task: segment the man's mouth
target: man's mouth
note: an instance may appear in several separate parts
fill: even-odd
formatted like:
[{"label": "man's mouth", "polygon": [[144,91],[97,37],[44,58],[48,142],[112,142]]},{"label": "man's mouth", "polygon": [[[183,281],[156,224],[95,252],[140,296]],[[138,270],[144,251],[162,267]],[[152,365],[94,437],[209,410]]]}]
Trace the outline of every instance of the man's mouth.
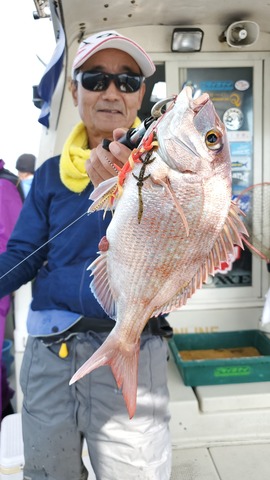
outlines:
[{"label": "man's mouth", "polygon": [[120,110],[114,109],[105,108],[103,109],[98,109],[98,112],[112,114],[118,114],[122,115],[122,112]]}]

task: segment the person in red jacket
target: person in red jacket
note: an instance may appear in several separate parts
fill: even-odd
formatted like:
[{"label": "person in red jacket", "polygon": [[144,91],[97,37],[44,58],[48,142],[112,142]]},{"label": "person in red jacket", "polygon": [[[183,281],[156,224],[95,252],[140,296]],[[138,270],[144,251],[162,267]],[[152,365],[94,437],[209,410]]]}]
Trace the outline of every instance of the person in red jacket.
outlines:
[{"label": "person in red jacket", "polygon": [[[4,161],[0,159],[0,253],[4,252],[9,238],[14,227],[22,207],[22,193],[19,189],[18,183],[19,179],[9,171],[4,168]],[[0,381],[0,403],[1,419],[7,414],[12,412],[10,401],[14,393],[8,383],[6,369],[1,358]],[[11,298],[9,294],[0,299],[0,351],[2,352],[4,338],[6,318],[10,308]]]}]

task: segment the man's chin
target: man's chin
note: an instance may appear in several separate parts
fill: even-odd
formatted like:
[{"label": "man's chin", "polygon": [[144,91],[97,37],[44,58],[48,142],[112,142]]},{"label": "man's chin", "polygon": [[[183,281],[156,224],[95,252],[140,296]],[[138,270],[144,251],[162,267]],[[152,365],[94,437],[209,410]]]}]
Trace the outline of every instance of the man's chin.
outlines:
[{"label": "man's chin", "polygon": [[[99,121],[98,123],[102,130],[105,130],[111,133],[115,128],[122,128],[126,128],[125,121],[122,114],[103,114],[99,116]],[[97,116],[96,119],[97,121]]]}]

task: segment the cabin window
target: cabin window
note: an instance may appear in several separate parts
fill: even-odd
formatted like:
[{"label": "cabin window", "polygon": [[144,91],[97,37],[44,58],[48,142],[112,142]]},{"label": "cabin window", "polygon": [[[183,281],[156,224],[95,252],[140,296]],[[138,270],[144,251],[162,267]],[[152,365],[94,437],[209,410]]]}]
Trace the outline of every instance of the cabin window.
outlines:
[{"label": "cabin window", "polygon": [[[208,92],[215,106],[217,112],[226,127],[229,141],[232,166],[232,194],[234,199],[245,189],[253,184],[253,71],[252,67],[235,68],[187,68],[186,73],[186,83],[193,86],[195,98],[204,92]],[[248,249],[242,250],[238,247],[235,247],[235,258],[231,266],[224,263],[222,268],[223,272],[209,278],[208,287],[214,286],[217,287],[252,286],[252,267],[251,254]],[[245,211],[246,205],[250,200],[247,194],[243,199],[243,203],[241,206]]]},{"label": "cabin window", "polygon": [[146,79],[146,91],[139,115],[140,119],[143,120],[151,115],[151,110],[154,104],[158,101],[166,98],[165,70],[164,64],[157,64],[156,67],[156,71],[154,75]]}]

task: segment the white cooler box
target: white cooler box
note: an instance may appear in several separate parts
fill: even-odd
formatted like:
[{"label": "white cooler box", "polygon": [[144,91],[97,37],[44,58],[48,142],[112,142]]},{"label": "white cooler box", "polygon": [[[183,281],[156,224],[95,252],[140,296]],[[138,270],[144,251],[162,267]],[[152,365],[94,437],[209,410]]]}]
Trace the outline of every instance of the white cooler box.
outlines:
[{"label": "white cooler box", "polygon": [[[1,424],[0,449],[0,480],[23,480],[24,455],[23,452],[23,442],[21,420],[21,413],[17,413],[6,416],[3,420]],[[89,473],[88,480],[95,480],[95,476],[91,466],[85,441],[84,442],[82,456],[82,458]]]},{"label": "white cooler box", "polygon": [[24,455],[23,454],[23,443],[21,421],[21,413],[17,413],[6,416],[2,421],[1,426],[0,449],[0,480],[22,480],[23,478]]}]

